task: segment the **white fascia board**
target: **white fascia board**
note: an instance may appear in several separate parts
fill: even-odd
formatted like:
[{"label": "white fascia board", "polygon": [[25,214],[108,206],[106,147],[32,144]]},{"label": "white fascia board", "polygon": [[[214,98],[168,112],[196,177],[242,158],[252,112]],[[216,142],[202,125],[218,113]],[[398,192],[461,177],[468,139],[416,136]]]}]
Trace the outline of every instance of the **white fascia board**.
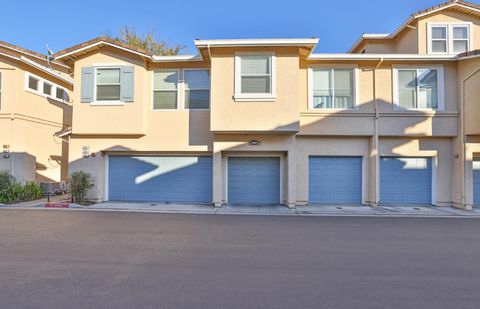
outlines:
[{"label": "white fascia board", "polygon": [[[0,46],[7,49],[12,50],[16,52],[22,53],[22,54],[37,58],[38,59],[46,61],[46,55],[45,58],[40,57],[36,55],[19,50],[10,46],[6,45],[0,43]],[[51,62],[54,63],[56,65],[58,65],[66,68],[70,68],[70,67],[64,64],[57,62]],[[19,59],[18,57],[17,59]]]},{"label": "white fascia board", "polygon": [[287,38],[285,39],[231,39],[209,40],[195,40],[194,42],[197,47],[228,47],[257,46],[311,46],[315,47],[318,43],[319,39],[317,38]]},{"label": "white fascia board", "polygon": [[180,55],[164,56],[160,56],[154,55],[151,59],[155,62],[170,62],[197,61],[201,61],[204,59],[199,55]]},{"label": "white fascia board", "polygon": [[104,41],[99,41],[83,47],[72,51],[62,55],[55,57],[55,59],[61,59],[67,57],[71,55],[88,49],[103,44],[126,51],[130,53],[133,53],[143,57],[151,59],[152,57],[149,55],[145,54],[126,48]]},{"label": "white fascia board", "polygon": [[67,77],[55,72],[49,68],[43,66],[23,56],[22,55],[19,59],[19,60],[48,74],[63,81],[69,83],[67,84],[73,85],[74,83],[73,79],[67,78]]},{"label": "white fascia board", "polygon": [[381,59],[386,60],[409,60],[414,61],[418,60],[439,61],[443,61],[456,60],[459,58],[454,55],[429,55],[407,54],[352,54],[349,53],[345,54],[313,54],[308,57],[307,60],[377,60]]}]

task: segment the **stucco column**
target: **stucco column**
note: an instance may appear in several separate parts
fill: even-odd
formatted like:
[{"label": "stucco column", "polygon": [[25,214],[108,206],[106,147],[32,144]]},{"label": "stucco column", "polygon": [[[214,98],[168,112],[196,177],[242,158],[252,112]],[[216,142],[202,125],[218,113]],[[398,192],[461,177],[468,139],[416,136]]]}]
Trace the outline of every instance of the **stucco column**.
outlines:
[{"label": "stucco column", "polygon": [[213,164],[212,168],[213,170],[212,181],[213,199],[213,203],[214,207],[221,207],[223,203],[223,188],[222,165],[222,154],[219,150],[213,153]]},{"label": "stucco column", "polygon": [[473,201],[473,152],[467,144],[467,150],[465,155],[466,155],[465,159],[463,163],[465,166],[465,209],[470,210],[472,210],[474,202]]},{"label": "stucco column", "polygon": [[289,208],[295,208],[296,204],[296,180],[297,182],[296,173],[296,139],[293,135],[289,140],[289,144],[287,153],[286,157],[287,169],[287,190],[286,203]]},{"label": "stucco column", "polygon": [[379,141],[378,139],[378,135],[374,135],[376,136],[372,136],[370,143],[369,168],[369,181],[367,182],[369,187],[368,190],[368,198],[366,201],[367,204],[373,207],[378,207],[380,202],[379,193],[380,182],[379,175],[379,156],[378,145]]}]

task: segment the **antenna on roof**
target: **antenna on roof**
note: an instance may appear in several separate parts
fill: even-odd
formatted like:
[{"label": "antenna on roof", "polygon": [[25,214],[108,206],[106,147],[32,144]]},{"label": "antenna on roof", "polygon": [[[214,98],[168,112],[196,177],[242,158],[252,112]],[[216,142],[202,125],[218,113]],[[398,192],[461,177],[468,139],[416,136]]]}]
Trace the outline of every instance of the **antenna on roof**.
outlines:
[{"label": "antenna on roof", "polygon": [[51,49],[47,43],[45,43],[45,44],[47,51],[47,58],[46,56],[48,65],[53,71],[53,69],[50,62],[54,60],[53,54],[55,53],[51,50]]}]

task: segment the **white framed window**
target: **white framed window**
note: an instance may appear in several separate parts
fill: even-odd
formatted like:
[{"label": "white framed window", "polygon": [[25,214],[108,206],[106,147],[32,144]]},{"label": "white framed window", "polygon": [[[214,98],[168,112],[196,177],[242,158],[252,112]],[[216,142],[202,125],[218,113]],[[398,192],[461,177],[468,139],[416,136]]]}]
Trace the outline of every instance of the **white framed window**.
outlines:
[{"label": "white framed window", "polygon": [[121,67],[95,67],[95,100],[98,102],[107,101],[111,101],[116,102],[120,101],[121,81]]},{"label": "white framed window", "polygon": [[469,26],[467,25],[453,25],[452,28],[452,49],[455,54],[466,52],[470,50],[469,45]]},{"label": "white framed window", "polygon": [[358,103],[358,69],[354,67],[339,67],[317,66],[308,68],[308,85],[309,109],[354,109]]},{"label": "white framed window", "polygon": [[[64,102],[64,103],[69,102],[70,99],[68,94],[68,90],[56,84],[46,80],[29,72],[25,72],[25,90],[29,92],[34,94]],[[57,95],[59,92],[63,93],[61,97]]]},{"label": "white framed window", "polygon": [[444,110],[444,74],[442,65],[434,67],[393,67],[393,87],[394,107],[398,110]]},{"label": "white framed window", "polygon": [[29,75],[28,78],[28,87],[30,90],[37,91],[39,90],[40,83],[40,79],[37,78],[31,75]]},{"label": "white framed window", "polygon": [[238,53],[235,57],[235,100],[243,101],[274,101],[276,96],[275,81],[276,83],[275,64],[275,53]]},{"label": "white framed window", "polygon": [[473,45],[471,32],[472,24],[470,23],[428,23],[428,53],[433,54],[457,54],[469,51]]},{"label": "white framed window", "polygon": [[210,101],[210,71],[207,69],[184,69],[184,109],[209,109]]},{"label": "white framed window", "polygon": [[179,69],[173,69],[171,70],[159,70],[153,71],[153,85],[152,106],[152,110],[177,110],[179,105],[178,104],[178,93]]},{"label": "white framed window", "polygon": [[43,93],[48,96],[51,96],[52,95],[53,85],[51,83],[45,82],[43,84]]}]

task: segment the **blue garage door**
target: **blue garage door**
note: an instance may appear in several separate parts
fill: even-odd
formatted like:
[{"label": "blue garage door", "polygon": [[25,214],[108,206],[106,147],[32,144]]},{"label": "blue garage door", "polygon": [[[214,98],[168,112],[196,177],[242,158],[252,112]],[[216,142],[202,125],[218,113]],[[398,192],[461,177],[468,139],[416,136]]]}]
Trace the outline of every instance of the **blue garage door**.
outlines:
[{"label": "blue garage door", "polygon": [[325,157],[313,156],[309,158],[309,203],[314,204],[362,204],[362,157]]},{"label": "blue garage door", "polygon": [[480,158],[476,157],[473,161],[473,202],[476,207],[480,207]]},{"label": "blue garage door", "polygon": [[380,204],[432,205],[432,164],[430,158],[410,158],[388,157],[382,157],[380,167]]},{"label": "blue garage door", "polygon": [[280,158],[276,157],[228,157],[228,202],[231,204],[245,204],[268,205],[276,205],[280,204]]},{"label": "blue garage door", "polygon": [[109,156],[109,171],[108,175],[109,191],[109,200],[116,201],[148,201],[171,202],[212,203],[212,157],[160,156]]}]

